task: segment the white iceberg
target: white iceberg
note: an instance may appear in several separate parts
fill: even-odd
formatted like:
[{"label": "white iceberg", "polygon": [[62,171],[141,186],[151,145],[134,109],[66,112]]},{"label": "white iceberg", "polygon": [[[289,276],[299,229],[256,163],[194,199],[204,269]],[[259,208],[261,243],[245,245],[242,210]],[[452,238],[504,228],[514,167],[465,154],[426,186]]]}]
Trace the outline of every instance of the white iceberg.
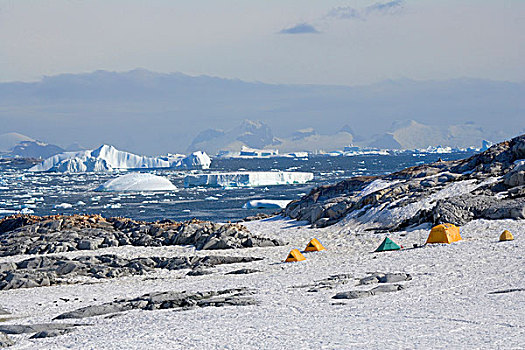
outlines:
[{"label": "white iceberg", "polygon": [[261,199],[259,200],[251,200],[246,203],[243,205],[243,209],[254,209],[275,208],[277,209],[284,208],[292,201],[290,200],[277,200]]},{"label": "white iceberg", "polygon": [[205,152],[195,152],[187,157],[183,155],[170,155],[163,157],[155,157],[141,156],[131,153],[117,150],[114,146],[103,145],[94,150],[61,153],[47,159],[28,170],[36,172],[45,171],[68,172],[103,172],[118,169],[162,168],[191,169],[208,169],[212,161]]},{"label": "white iceberg", "polygon": [[184,181],[185,187],[205,186],[212,187],[250,187],[295,184],[303,184],[314,179],[313,173],[305,172],[236,172],[220,173],[198,174],[192,174],[185,176]]},{"label": "white iceberg", "polygon": [[54,208],[59,209],[68,209],[73,207],[73,205],[69,203],[63,203],[55,205],[54,204]]},{"label": "white iceberg", "polygon": [[129,174],[123,175],[108,181],[96,189],[96,191],[110,191],[114,192],[129,191],[169,191],[177,189],[167,178],[147,173],[131,173]]}]

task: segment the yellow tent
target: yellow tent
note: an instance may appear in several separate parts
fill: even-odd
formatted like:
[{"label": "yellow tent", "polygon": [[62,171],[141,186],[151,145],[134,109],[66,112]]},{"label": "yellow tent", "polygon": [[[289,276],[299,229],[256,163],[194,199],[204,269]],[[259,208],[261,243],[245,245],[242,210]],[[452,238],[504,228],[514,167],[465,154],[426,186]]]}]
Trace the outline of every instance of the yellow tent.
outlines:
[{"label": "yellow tent", "polygon": [[306,252],[319,251],[325,250],[324,246],[315,238],[313,238],[308,244],[305,249],[304,251]]},{"label": "yellow tent", "polygon": [[436,226],[432,228],[428,237],[426,243],[450,243],[462,240],[460,234],[459,227],[448,223],[444,223],[446,224],[441,224]]},{"label": "yellow tent", "polygon": [[507,230],[504,230],[502,234],[500,235],[499,240],[502,241],[510,241],[514,240],[512,233]]},{"label": "yellow tent", "polygon": [[297,249],[293,249],[289,254],[286,259],[285,262],[293,262],[302,261],[306,260],[306,259],[302,253]]}]

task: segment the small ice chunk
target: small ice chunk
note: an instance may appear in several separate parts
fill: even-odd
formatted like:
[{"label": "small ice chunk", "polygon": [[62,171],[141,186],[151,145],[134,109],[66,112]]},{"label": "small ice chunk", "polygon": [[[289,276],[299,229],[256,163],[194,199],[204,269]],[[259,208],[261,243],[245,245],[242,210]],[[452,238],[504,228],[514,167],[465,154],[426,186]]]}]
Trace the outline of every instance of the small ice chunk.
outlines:
[{"label": "small ice chunk", "polygon": [[59,208],[63,209],[72,208],[73,205],[69,203],[63,203],[55,205],[54,204],[54,208]]},{"label": "small ice chunk", "polygon": [[270,208],[274,208],[278,209],[280,208],[284,208],[292,201],[290,200],[275,200],[265,199],[261,199],[259,200],[251,200],[246,203],[243,205],[243,209],[255,209]]}]

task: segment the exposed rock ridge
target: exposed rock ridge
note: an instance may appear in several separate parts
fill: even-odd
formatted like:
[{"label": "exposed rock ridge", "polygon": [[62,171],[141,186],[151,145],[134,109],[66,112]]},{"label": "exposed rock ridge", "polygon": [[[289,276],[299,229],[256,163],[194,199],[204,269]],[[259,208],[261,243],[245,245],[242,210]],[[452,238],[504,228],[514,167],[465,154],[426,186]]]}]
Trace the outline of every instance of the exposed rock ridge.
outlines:
[{"label": "exposed rock ridge", "polygon": [[[525,134],[515,138],[495,145],[483,152],[466,159],[451,161],[440,161],[408,168],[388,175],[378,176],[356,177],[333,184],[315,188],[306,196],[289,204],[285,210],[287,216],[300,220],[306,220],[316,227],[326,227],[348,217],[382,230],[397,230],[409,226],[427,222],[434,224],[444,222],[450,222],[460,225],[477,218],[493,219],[510,218],[521,219],[525,217]],[[389,223],[381,222],[374,223],[374,215],[384,211],[400,212],[402,208],[425,200],[424,207],[409,215]],[[452,189],[453,183],[458,183],[456,194]],[[471,188],[465,193],[460,191],[461,187],[466,188]],[[452,193],[444,194],[449,189]]]},{"label": "exposed rock ridge", "polygon": [[29,215],[13,215],[0,220],[0,256],[6,256],[20,254],[36,254],[55,253],[79,250],[92,250],[100,248],[129,245],[142,246],[193,245],[199,250],[239,248],[261,246],[275,246],[284,244],[279,240],[255,236],[243,225],[234,223],[218,224],[206,221],[192,220],[183,223],[167,220],[152,222],[137,221],[125,218],[104,218],[99,215],[78,215],[68,216],[58,215],[41,217]]}]

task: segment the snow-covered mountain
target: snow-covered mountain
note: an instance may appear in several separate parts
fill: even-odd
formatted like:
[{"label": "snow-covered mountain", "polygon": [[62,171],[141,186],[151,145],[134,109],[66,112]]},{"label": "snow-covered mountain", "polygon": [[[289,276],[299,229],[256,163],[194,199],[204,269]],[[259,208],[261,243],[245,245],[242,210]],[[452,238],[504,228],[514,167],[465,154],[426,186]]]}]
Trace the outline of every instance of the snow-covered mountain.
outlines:
[{"label": "snow-covered mountain", "polygon": [[17,156],[27,158],[47,158],[60,153],[64,152],[64,149],[58,146],[38,141],[22,141],[12,148],[8,155],[13,156]]},{"label": "snow-covered mountain", "polygon": [[0,154],[9,157],[39,158],[46,158],[64,152],[64,149],[56,145],[50,144],[36,140],[28,136],[15,132],[0,134]]},{"label": "snow-covered mountain", "polygon": [[195,152],[189,156],[179,155],[170,155],[163,157],[153,157],[141,156],[131,153],[117,150],[115,147],[108,145],[103,145],[94,150],[90,150],[74,152],[64,152],[51,157],[29,169],[31,171],[84,172],[101,172],[119,169],[162,168],[192,169],[197,168],[205,169],[209,168],[211,161],[205,152]]},{"label": "snow-covered mountain", "polygon": [[21,142],[23,142],[27,141],[32,142],[37,141],[30,137],[19,133],[13,132],[9,132],[11,133],[5,133],[0,135],[0,152],[6,152],[10,151],[10,150]]},{"label": "snow-covered mountain", "polygon": [[321,134],[312,128],[307,128],[305,129],[297,130],[288,138],[279,138],[280,143],[277,147],[281,153],[286,153],[298,151],[307,151],[311,152],[320,151],[330,151],[343,149],[344,147],[354,143],[354,136],[347,130],[343,129],[333,134]]},{"label": "snow-covered mountain", "polygon": [[486,138],[497,139],[503,136],[492,133],[484,129],[475,123],[471,122],[461,124],[445,125],[438,126],[434,125],[426,125],[413,120],[405,120],[401,121],[395,121],[388,132],[377,135],[371,140],[363,144],[374,148],[387,149],[417,149],[432,146],[469,147],[474,146],[479,147]]},{"label": "snow-covered mountain", "polygon": [[194,151],[198,149],[202,149],[206,151],[214,154],[220,151],[239,151],[243,146],[251,148],[260,149],[271,146],[275,146],[280,143],[273,135],[272,130],[264,123],[260,121],[244,120],[236,127],[230,130],[226,131],[214,129],[208,129],[201,132],[195,137],[187,151]]},{"label": "snow-covered mountain", "polygon": [[[438,81],[393,80],[365,86],[336,86],[269,84],[203,76],[195,77],[180,74],[164,74],[138,70],[127,72],[110,72],[100,71],[83,74],[66,74],[44,78],[40,81],[27,83],[0,83],[0,122],[12,130],[21,130],[30,135],[42,135],[50,143],[67,145],[77,141],[91,149],[109,140],[116,145],[135,153],[153,155],[186,148],[201,130],[210,129],[232,130],[244,118],[261,120],[272,129],[274,137],[289,137],[295,130],[312,127],[323,136],[337,132],[341,125],[348,124],[360,136],[369,139],[374,135],[387,133],[392,120],[411,119],[425,125],[441,126],[460,125],[473,121],[486,131],[484,139],[494,142],[502,139],[497,132],[502,131],[505,139],[523,131],[523,126],[525,84],[475,79],[462,79]],[[56,123],[57,114],[69,116]],[[196,146],[191,151],[205,149]]]},{"label": "snow-covered mountain", "polygon": [[240,125],[228,131],[209,129],[198,134],[188,149],[190,151],[197,149],[202,149],[209,153],[216,154],[222,151],[229,152],[238,152],[244,147],[256,149],[277,149],[281,154],[290,152],[303,151],[332,150],[341,149],[353,142],[353,135],[348,131],[349,127],[342,129],[334,134],[321,134],[313,128],[306,128],[294,131],[289,137],[274,137],[273,133],[270,127],[261,121],[244,120]]}]

